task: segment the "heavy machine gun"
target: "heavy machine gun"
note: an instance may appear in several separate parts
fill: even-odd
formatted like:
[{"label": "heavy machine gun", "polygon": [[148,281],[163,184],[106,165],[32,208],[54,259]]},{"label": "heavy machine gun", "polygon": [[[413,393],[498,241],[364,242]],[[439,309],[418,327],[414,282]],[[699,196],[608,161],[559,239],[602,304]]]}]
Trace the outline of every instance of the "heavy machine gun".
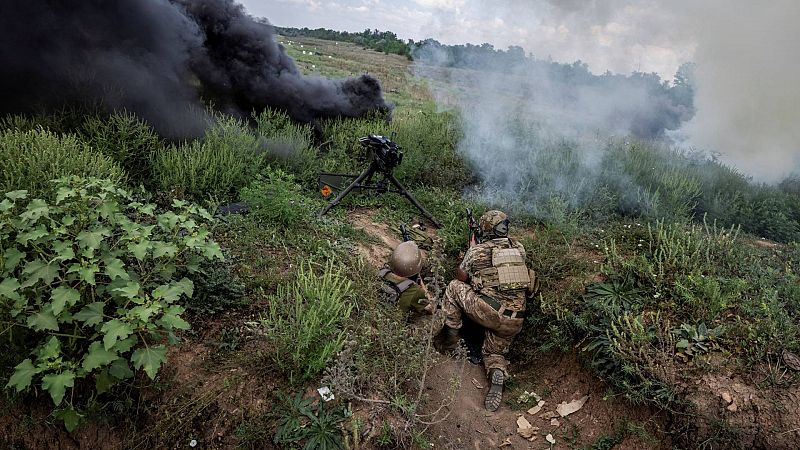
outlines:
[{"label": "heavy machine gun", "polygon": [[[318,179],[321,194],[326,198],[338,191],[338,195],[323,208],[319,215],[323,215],[338,204],[353,190],[371,190],[381,193],[391,192],[399,194],[405,197],[429,220],[437,227],[441,227],[440,223],[429,213],[393,175],[392,171],[402,163],[403,153],[399,145],[386,136],[369,134],[370,135],[359,138],[359,143],[369,152],[369,165],[358,175],[334,173],[320,173]],[[376,174],[382,177],[373,184],[373,178]],[[354,180],[348,184],[348,180]]]}]

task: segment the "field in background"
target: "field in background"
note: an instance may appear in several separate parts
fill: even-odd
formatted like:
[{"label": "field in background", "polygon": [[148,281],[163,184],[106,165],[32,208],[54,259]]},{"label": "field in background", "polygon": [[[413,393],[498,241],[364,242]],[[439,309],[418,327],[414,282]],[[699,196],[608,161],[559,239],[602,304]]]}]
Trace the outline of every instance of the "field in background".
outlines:
[{"label": "field in background", "polygon": [[[267,111],[247,121],[221,117],[202,140],[190,143],[164,142],[133,117],[122,114],[106,120],[69,112],[30,119],[6,118],[0,127],[0,153],[5,191],[28,189],[31,196],[55,201],[55,188],[41,180],[77,174],[110,178],[162,213],[175,208],[174,200],[195,202],[214,210],[219,203],[243,200],[252,208],[249,215],[217,217],[210,225],[211,237],[221,245],[227,262],[207,262],[199,276],[190,276],[195,292],[177,299],[192,330],[178,332],[183,343],[169,347],[157,377],[144,372],[150,365],[131,360],[136,374],[101,390],[96,380],[109,381],[102,360],[111,358],[94,347],[91,365],[79,361],[68,370],[90,367],[85,379],[61,386],[67,393],[52,415],[52,380],[29,374],[41,388],[9,393],[0,425],[0,443],[27,447],[104,441],[112,447],[187,446],[193,438],[205,447],[292,447],[315,441],[318,448],[365,445],[377,448],[429,447],[428,427],[418,413],[430,405],[419,377],[430,364],[426,335],[413,332],[393,308],[380,303],[372,269],[357,250],[379,242],[348,220],[348,212],[364,208],[389,229],[419,219],[411,206],[397,197],[356,195],[322,219],[314,215],[324,204],[315,187],[317,171],[356,171],[365,163],[356,139],[368,133],[395,133],[407,156],[396,173],[444,225],[439,233],[443,277],[451,276],[467,234],[464,208],[511,207],[518,233],[542,282],[542,292],[511,353],[516,379],[510,388],[506,407],[513,408],[524,391],[544,388],[535,377],[537,367],[564,353],[575,354],[609,385],[607,395],[663,408],[671,417],[662,436],[688,448],[790,446],[797,441],[798,418],[794,405],[800,379],[793,357],[800,351],[800,249],[797,243],[797,188],[791,181],[780,187],[755,186],[724,166],[674,153],[649,142],[622,140],[609,142],[610,161],[646,188],[625,198],[609,176],[588,207],[577,208],[548,190],[547,180],[532,180],[525,189],[497,197],[497,206],[471,194],[477,183],[472,166],[456,151],[461,134],[457,111],[440,112],[421,81],[410,74],[407,59],[330,41],[284,37],[280,40],[305,74],[339,77],[369,72],[378,77],[396,109],[390,125],[379,119],[333,120],[310,126],[295,125],[279,112]],[[20,321],[6,302],[12,294],[4,284],[1,320],[25,331],[3,335],[12,351],[2,354],[0,373],[6,381],[30,352],[33,341],[54,335],[45,304]],[[639,422],[618,430],[604,430],[603,436],[559,436],[559,443],[605,449],[644,429]],[[549,173],[571,169],[568,146],[560,153],[538,153],[524,163],[546,166]],[[323,383],[333,384],[340,401],[333,406],[314,403],[309,394]],[[376,418],[353,413],[353,405],[380,405]],[[5,239],[2,249],[7,260],[25,241]],[[525,202],[544,201],[547,214],[536,215]],[[655,208],[622,208],[645,196]],[[4,263],[3,270],[23,278],[29,273]],[[34,164],[25,159],[34,153],[53,164]],[[21,197],[15,207],[41,212]],[[78,426],[72,438],[62,431],[64,423]],[[64,161],[93,161],[90,169]],[[29,240],[42,238],[33,223]],[[83,358],[78,344],[68,356]],[[93,339],[108,332],[86,331]],[[130,216],[147,224],[141,212]],[[98,284],[107,283],[98,268]],[[132,247],[130,261],[139,260]]]}]

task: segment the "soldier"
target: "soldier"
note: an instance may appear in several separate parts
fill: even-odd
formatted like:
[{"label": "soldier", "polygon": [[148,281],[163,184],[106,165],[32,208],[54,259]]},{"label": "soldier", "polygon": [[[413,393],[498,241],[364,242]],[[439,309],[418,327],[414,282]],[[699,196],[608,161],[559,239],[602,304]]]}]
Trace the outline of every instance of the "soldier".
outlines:
[{"label": "soldier", "polygon": [[485,329],[485,338],[482,350],[485,367],[490,385],[485,401],[485,408],[490,411],[495,411],[500,407],[504,381],[508,376],[506,355],[513,340],[523,327],[527,297],[535,291],[535,274],[525,265],[525,250],[522,244],[508,237],[509,221],[505,213],[495,210],[484,213],[479,222],[483,235],[483,242],[472,246],[468,249],[457,271],[456,279],[451,282],[446,289],[443,304],[446,319],[445,325],[437,338],[437,347],[444,352],[453,350],[459,339],[458,332],[462,325],[462,313]]},{"label": "soldier", "polygon": [[396,301],[402,311],[413,314],[433,314],[435,306],[430,297],[419,275],[422,267],[422,254],[414,241],[407,241],[398,245],[391,255],[388,266],[381,269],[378,273],[379,277],[383,280],[385,289],[392,299]]}]

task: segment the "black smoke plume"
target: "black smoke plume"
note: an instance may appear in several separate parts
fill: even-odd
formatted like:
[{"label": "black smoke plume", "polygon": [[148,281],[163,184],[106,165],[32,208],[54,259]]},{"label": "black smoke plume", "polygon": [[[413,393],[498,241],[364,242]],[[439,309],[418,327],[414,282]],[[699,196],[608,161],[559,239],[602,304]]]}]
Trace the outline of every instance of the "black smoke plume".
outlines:
[{"label": "black smoke plume", "polygon": [[294,119],[307,122],[334,116],[358,117],[374,110],[388,110],[378,80],[368,75],[344,80],[332,80],[302,75],[276,38],[272,26],[256,21],[232,0],[146,0],[124,1],[90,0],[38,0],[0,3],[0,114],[27,113],[75,105],[99,106],[105,110],[127,109],[136,113],[153,125],[161,134],[170,137],[198,136],[207,125],[206,103],[228,113],[245,116],[254,110],[272,107],[287,111]]}]

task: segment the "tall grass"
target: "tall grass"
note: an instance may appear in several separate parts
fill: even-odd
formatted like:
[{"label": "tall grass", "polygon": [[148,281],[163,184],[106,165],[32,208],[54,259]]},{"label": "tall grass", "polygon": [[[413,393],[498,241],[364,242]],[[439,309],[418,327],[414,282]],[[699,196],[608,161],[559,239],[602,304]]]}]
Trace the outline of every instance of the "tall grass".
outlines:
[{"label": "tall grass", "polygon": [[59,135],[41,128],[25,131],[13,128],[0,131],[0,190],[4,192],[21,189],[29,190],[29,197],[40,196],[52,191],[50,180],[72,175],[110,179],[116,182],[125,179],[124,171],[111,158],[92,149],[75,135],[69,134]]},{"label": "tall grass", "polygon": [[257,139],[242,121],[230,118],[220,120],[207,131],[203,139],[181,144],[168,146],[156,152],[153,158],[153,166],[154,182],[159,189],[173,192],[177,195],[195,198],[205,198],[212,197],[221,199],[234,198],[239,189],[247,185],[261,167],[263,159],[257,153]]},{"label": "tall grass", "polygon": [[277,347],[277,351],[271,354],[271,358],[292,383],[305,381],[319,374],[333,357],[341,348],[346,335],[344,328],[353,308],[353,304],[351,283],[334,266],[330,260],[320,271],[316,270],[309,264],[304,264],[299,267],[295,281],[288,285],[280,285],[275,295],[270,298],[270,303],[266,313],[261,320],[261,325],[268,338]]},{"label": "tall grass", "polygon": [[132,180],[141,182],[150,178],[150,163],[152,156],[161,146],[161,140],[152,128],[132,113],[122,111],[106,116],[89,116],[81,127],[81,136],[92,148],[110,157],[121,166]]}]

